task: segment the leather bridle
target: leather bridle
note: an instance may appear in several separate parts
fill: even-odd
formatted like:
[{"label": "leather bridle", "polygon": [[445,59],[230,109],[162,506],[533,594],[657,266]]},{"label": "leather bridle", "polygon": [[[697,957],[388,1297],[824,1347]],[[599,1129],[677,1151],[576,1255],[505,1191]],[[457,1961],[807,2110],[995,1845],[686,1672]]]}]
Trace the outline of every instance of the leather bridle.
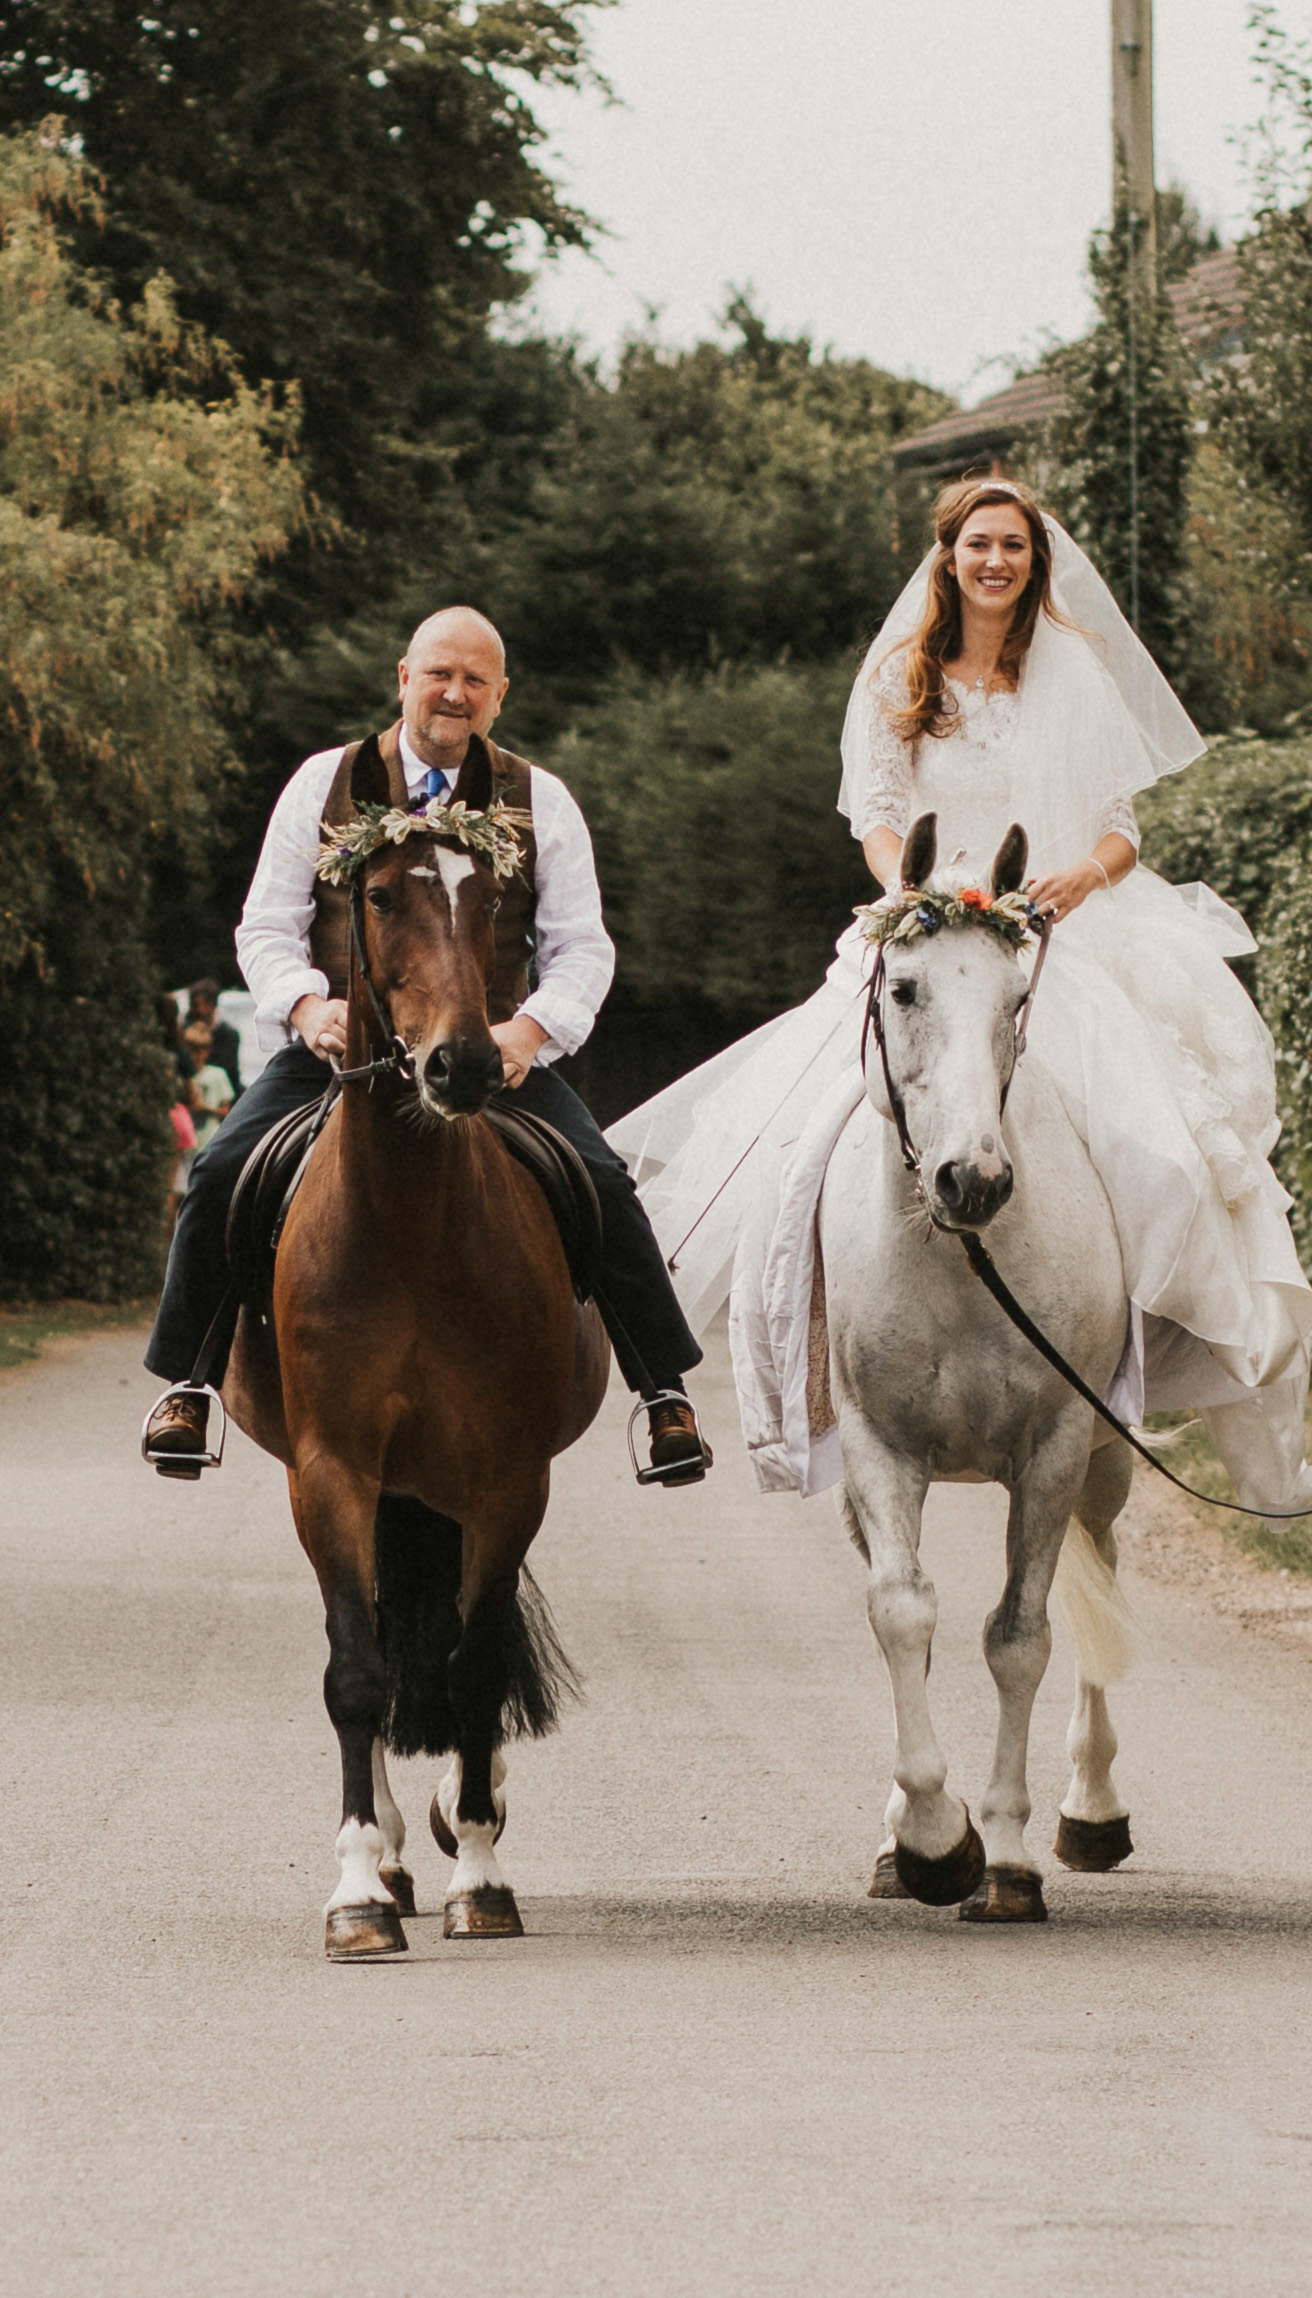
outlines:
[{"label": "leather bridle", "polygon": [[[905,1168],[914,1179],[931,1221],[934,1217],[925,1196],[921,1159],[911,1140],[903,1104],[893,1080],[888,1054],[883,1012],[883,998],[887,980],[886,943],[878,946],[867,997],[861,1040],[861,1065],[864,1076],[869,1038],[873,1034],[879,1052],[885,1088]],[[1013,1064],[1002,1086],[998,1114],[1002,1116],[1017,1066],[1025,1050],[1030,1016],[1050,941],[1052,921],[1045,915],[1034,929],[1037,935],[1038,948],[1027,991],[1014,1017]]]},{"label": "leather bridle", "polygon": [[383,1076],[395,1076],[403,1085],[415,1082],[415,1057],[412,1050],[394,1027],[389,1013],[371,978],[363,939],[362,920],[363,893],[358,879],[351,885],[349,899],[349,919],[351,954],[354,969],[367,995],[374,1020],[392,1049],[391,1053],[351,1069],[343,1068],[335,1057],[330,1057],[336,1087],[351,1082],[372,1082]]}]

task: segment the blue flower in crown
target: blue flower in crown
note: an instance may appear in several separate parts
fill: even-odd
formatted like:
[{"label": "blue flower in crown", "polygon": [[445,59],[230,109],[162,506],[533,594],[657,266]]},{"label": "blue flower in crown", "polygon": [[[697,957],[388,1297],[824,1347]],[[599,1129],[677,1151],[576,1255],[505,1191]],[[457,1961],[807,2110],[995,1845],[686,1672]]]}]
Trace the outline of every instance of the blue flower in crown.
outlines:
[{"label": "blue flower in crown", "polygon": [[1043,914],[1032,900],[1026,903],[1026,921],[1030,929],[1037,932],[1043,925]]},{"label": "blue flower in crown", "polygon": [[940,916],[934,911],[926,907],[922,906],[917,908],[916,916],[926,936],[932,936],[938,932],[942,923]]}]

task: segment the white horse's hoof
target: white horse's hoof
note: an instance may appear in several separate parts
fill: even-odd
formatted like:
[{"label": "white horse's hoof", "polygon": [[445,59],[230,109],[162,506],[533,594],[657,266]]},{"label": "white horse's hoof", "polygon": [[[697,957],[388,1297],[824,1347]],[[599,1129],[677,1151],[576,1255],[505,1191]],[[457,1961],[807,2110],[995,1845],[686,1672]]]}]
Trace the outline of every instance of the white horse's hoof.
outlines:
[{"label": "white horse's hoof", "polygon": [[1083,1821],[1061,1813],[1054,1848],[1055,1856],[1069,1869],[1088,1872],[1110,1872],[1133,1853],[1128,1814],[1106,1822]]},{"label": "white horse's hoof", "polygon": [[1016,1866],[1000,1864],[986,1868],[982,1882],[959,1908],[959,1920],[975,1923],[1029,1923],[1046,1922],[1048,1918],[1040,1876],[1032,1870]]},{"label": "white horse's hoof", "polygon": [[957,1846],[941,1857],[931,1858],[917,1853],[899,1839],[893,1856],[898,1878],[910,1896],[924,1904],[941,1908],[968,1899],[983,1879],[986,1867],[986,1855],[983,1842],[966,1811],[966,1832]]},{"label": "white horse's hoof", "polygon": [[877,1858],[873,1878],[867,1894],[871,1899],[907,1901],[912,1896],[898,1876],[895,1852],[881,1852]]}]

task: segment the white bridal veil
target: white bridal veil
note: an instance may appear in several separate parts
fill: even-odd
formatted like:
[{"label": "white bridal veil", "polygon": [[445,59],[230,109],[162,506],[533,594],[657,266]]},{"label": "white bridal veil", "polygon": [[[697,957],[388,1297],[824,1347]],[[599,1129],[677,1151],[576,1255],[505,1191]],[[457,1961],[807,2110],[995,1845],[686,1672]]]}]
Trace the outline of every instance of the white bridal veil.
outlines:
[{"label": "white bridal veil", "polygon": [[[1206,745],[1161,672],[1128,623],[1092,562],[1061,526],[1044,514],[1052,549],[1052,604],[1065,623],[1040,615],[1021,675],[1012,812],[1027,830],[1035,870],[1067,866],[1087,854],[1109,809],[1200,756]],[[863,815],[865,782],[875,727],[880,669],[916,630],[925,612],[934,547],[902,591],[865,658],[850,699],[842,739],[843,776],[838,805],[858,829]]]}]

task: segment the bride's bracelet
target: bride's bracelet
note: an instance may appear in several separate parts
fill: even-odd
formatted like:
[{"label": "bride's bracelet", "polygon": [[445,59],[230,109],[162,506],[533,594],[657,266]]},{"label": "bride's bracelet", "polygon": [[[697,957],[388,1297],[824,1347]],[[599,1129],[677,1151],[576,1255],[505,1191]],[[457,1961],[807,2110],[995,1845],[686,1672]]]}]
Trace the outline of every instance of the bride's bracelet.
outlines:
[{"label": "bride's bracelet", "polygon": [[1105,867],[1095,855],[1089,855],[1089,859],[1094,867],[1101,875],[1105,890],[1112,891],[1110,877]]}]

